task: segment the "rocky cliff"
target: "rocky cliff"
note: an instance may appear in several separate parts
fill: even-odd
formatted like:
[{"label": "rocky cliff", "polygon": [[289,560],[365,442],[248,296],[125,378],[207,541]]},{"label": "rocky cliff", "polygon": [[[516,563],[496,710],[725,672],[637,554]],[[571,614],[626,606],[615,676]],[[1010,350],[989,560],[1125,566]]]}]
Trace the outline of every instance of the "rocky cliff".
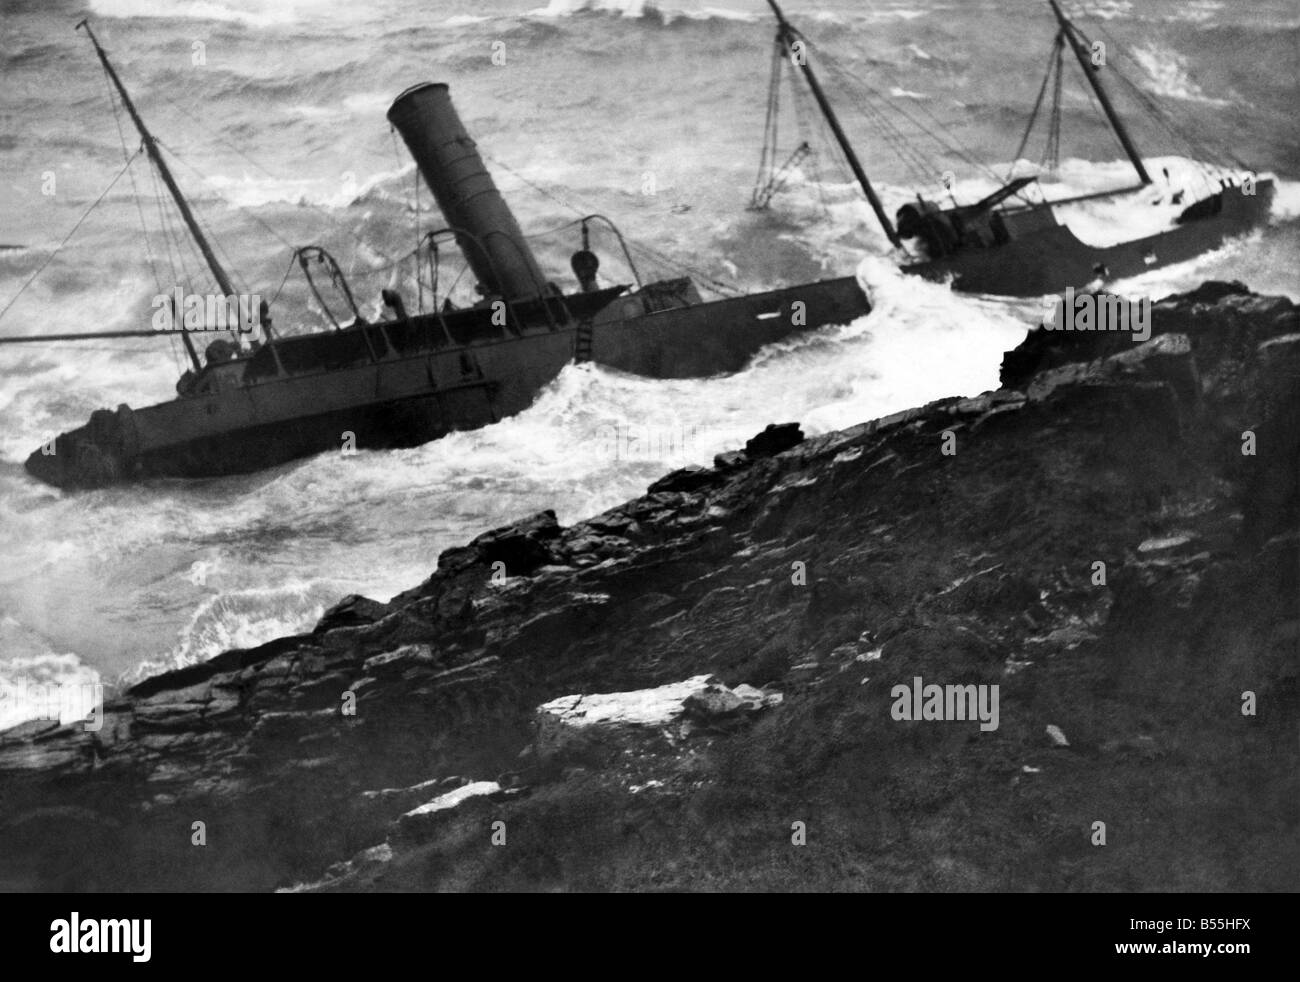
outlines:
[{"label": "rocky cliff", "polygon": [[[674,471],[637,499],[566,529],[546,512],[443,553],[429,579],[386,605],[353,596],[329,611],[313,631],[148,680],[105,706],[102,730],[31,723],[0,736],[0,883],[11,889],[416,889],[1294,890],[1300,887],[1300,505],[1300,311],[1285,299],[1254,296],[1239,284],[1209,284],[1155,305],[1153,339],[1138,346],[1128,335],[1035,332],[1005,359],[1000,391],[940,402],[810,440],[793,425],[772,427],[710,468]],[[901,719],[894,687],[918,680],[997,692],[996,729],[978,720]]]}]

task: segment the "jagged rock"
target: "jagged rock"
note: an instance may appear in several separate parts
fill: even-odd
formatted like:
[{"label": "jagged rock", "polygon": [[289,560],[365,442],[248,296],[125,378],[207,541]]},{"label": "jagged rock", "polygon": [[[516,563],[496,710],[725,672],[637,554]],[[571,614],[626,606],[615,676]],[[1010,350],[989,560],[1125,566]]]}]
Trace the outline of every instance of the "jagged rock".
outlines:
[{"label": "jagged rock", "polygon": [[479,781],[470,783],[441,795],[401,816],[397,824],[398,837],[409,840],[430,834],[431,830],[436,829],[449,813],[471,800],[491,796],[503,790],[496,781]]},{"label": "jagged rock", "polygon": [[682,708],[685,714],[697,720],[708,721],[733,715],[747,704],[745,700],[724,686],[717,684],[710,684],[700,691],[693,693],[684,700]]},{"label": "jagged rock", "polygon": [[804,435],[798,423],[770,424],[761,432],[746,442],[744,450],[747,457],[751,459],[778,454],[803,442]]},{"label": "jagged rock", "polygon": [[437,566],[438,572],[445,575],[453,575],[461,572],[475,563],[482,557],[478,549],[468,547],[452,547],[439,554]]},{"label": "jagged rock", "polygon": [[1178,298],[1180,302],[1191,305],[1216,304],[1226,297],[1250,294],[1249,286],[1239,281],[1219,281],[1209,280]]},{"label": "jagged rock", "polygon": [[703,689],[688,696],[683,705],[684,712],[691,719],[707,723],[752,713],[781,704],[783,698],[780,693],[768,693],[743,683],[732,690],[718,682],[707,684]]},{"label": "jagged rock", "polygon": [[[105,705],[102,730],[34,723],[0,735],[0,881],[13,890],[263,890],[311,883],[322,889],[784,889],[1211,890],[1294,890],[1300,881],[1294,802],[1300,799],[1300,689],[1294,657],[1300,622],[1300,313],[1290,301],[1216,287],[1154,304],[1152,343],[1031,335],[1012,358],[1016,384],[969,399],[949,398],[797,443],[798,427],[760,434],[754,454],[738,451],[566,530],[546,512],[443,552],[433,575],[385,605],[354,599],[336,606],[312,634],[287,637],[146,680]],[[940,683],[1000,685],[1001,726],[892,720],[890,688],[919,676]],[[401,812],[459,789],[430,774],[498,774],[497,789],[408,820],[386,860],[358,861],[357,846],[380,841]],[[1124,827],[1124,853],[1083,863],[1058,844],[1101,814]],[[808,822],[828,848],[790,861],[773,859],[793,814]],[[510,822],[510,849],[484,850],[488,818]],[[205,815],[212,834],[201,852],[178,832]],[[1044,721],[1070,734],[1071,754],[1053,754]],[[940,432],[960,428],[957,456],[939,454]],[[997,774],[1023,775],[1011,802]],[[1256,693],[1257,716],[1242,715],[1243,690]],[[491,562],[506,562],[508,586],[492,581]],[[1242,455],[1244,430],[1256,434],[1256,455]]]},{"label": "jagged rock", "polygon": [[714,460],[714,469],[721,471],[733,471],[741,468],[750,463],[750,459],[742,449],[735,451],[729,451],[715,455]]},{"label": "jagged rock", "polygon": [[[564,543],[569,562],[574,565],[585,566],[596,564],[603,560],[625,554],[630,541],[622,536],[597,534],[589,531],[583,531],[566,539]],[[629,532],[635,534],[635,529],[629,527]]]},{"label": "jagged rock", "polygon": [[359,595],[351,594],[328,609],[317,623],[313,633],[321,634],[338,628],[362,626],[372,624],[387,614],[387,605]]},{"label": "jagged rock", "polygon": [[1055,369],[1038,373],[1026,387],[1026,396],[1030,402],[1042,401],[1058,390],[1067,387],[1111,383],[1120,376],[1127,375],[1168,382],[1181,401],[1194,404],[1200,395],[1200,383],[1190,340],[1183,334],[1162,334],[1145,343],[1119,351],[1095,362],[1072,362]]},{"label": "jagged rock", "polygon": [[660,492],[692,492],[719,483],[721,476],[713,470],[697,466],[689,466],[669,473],[649,486],[648,493],[652,494]]},{"label": "jagged rock", "polygon": [[306,893],[340,889],[344,889],[360,875],[374,870],[392,861],[394,854],[391,844],[385,842],[361,851],[347,861],[335,864],[327,869],[325,877],[312,883],[301,883],[289,888],[282,888],[276,893]]},{"label": "jagged rock", "polygon": [[681,719],[687,698],[706,689],[712,681],[712,675],[703,675],[654,688],[587,695],[577,694],[562,696],[537,707],[538,746],[544,754],[554,752],[580,732],[598,728],[608,730],[627,728],[661,728]]},{"label": "jagged rock", "polygon": [[[390,802],[403,801],[427,794],[431,789],[446,787],[446,780],[434,778],[405,788],[388,788],[362,791],[362,799],[369,801]],[[455,783],[451,786],[457,787],[470,782],[462,781],[458,778],[449,779]]]},{"label": "jagged rock", "polygon": [[379,670],[393,671],[422,666],[432,666],[438,662],[428,644],[411,644],[367,658],[363,664],[363,671],[371,675]]},{"label": "jagged rock", "polygon": [[483,534],[470,542],[470,548],[476,549],[485,563],[503,562],[508,576],[525,575],[540,567],[556,561],[558,557],[550,550],[549,543],[560,535],[562,530],[557,521],[554,511],[549,509],[521,521]]},{"label": "jagged rock", "polygon": [[629,741],[641,744],[654,743],[669,732],[673,726],[687,719],[700,723],[711,724],[753,713],[782,703],[782,694],[766,692],[743,684],[732,690],[711,676],[704,675],[650,689],[588,695],[571,695],[552,700],[538,707],[536,751],[544,759],[562,755],[573,758],[627,746]]}]

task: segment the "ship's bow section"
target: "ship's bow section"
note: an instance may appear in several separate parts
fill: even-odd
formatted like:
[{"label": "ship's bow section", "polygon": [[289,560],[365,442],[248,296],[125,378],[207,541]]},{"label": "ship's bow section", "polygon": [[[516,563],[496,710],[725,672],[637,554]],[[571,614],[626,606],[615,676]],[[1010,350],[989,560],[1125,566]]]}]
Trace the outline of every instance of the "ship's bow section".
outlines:
[{"label": "ship's bow section", "polygon": [[57,487],[73,489],[102,487],[122,480],[130,476],[138,456],[139,442],[132,410],[123,404],[115,411],[103,409],[95,411],[86,425],[60,435],[33,451],[25,462],[25,469],[39,480]]}]

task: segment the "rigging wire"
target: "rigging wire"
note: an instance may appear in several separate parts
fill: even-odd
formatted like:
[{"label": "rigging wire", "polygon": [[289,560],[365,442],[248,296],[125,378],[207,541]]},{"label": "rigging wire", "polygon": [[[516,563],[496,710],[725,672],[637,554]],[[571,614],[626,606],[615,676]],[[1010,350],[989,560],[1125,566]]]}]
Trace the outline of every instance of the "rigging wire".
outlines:
[{"label": "rigging wire", "polygon": [[[231,151],[264,175],[274,181],[282,180],[263,165],[240,149],[237,142],[208,140],[206,145]],[[284,238],[272,227],[262,222],[251,209],[238,205],[231,204],[231,206],[247,214],[260,224],[288,248],[293,249],[294,245]],[[303,198],[298,203],[298,207],[304,207],[332,223],[338,217],[323,208]],[[197,115],[193,109],[187,109],[160,92],[157,95],[184,115],[189,120]],[[368,245],[354,233],[346,232],[359,245]],[[181,160],[176,150],[167,147],[174,159]]]},{"label": "rigging wire", "polygon": [[[157,177],[150,169],[163,237],[163,241],[174,276],[178,265],[185,282],[193,283],[195,278],[186,259],[186,245],[191,259],[200,260],[196,247],[175,229],[162,205],[162,196]],[[654,260],[667,267],[687,273],[699,280],[704,287],[725,296],[739,295],[739,290],[635,240],[628,240],[628,248]],[[501,161],[496,160],[484,152],[484,156],[541,195],[580,215],[587,213],[527,178]],[[155,137],[155,143],[167,151],[172,160],[182,165],[210,186],[214,183],[205,173],[186,159],[174,148]],[[297,251],[295,246],[281,235],[279,231],[249,209],[226,201],[229,205],[248,215],[252,220],[287,248]],[[228,253],[213,233],[210,225],[196,216],[196,220],[207,233],[229,268],[231,274],[247,292],[247,284],[235,269]],[[264,175],[276,180],[275,175],[232,143],[222,142],[221,148],[232,151]],[[383,265],[367,270],[367,273],[377,273],[392,269],[413,256],[418,256],[420,245],[414,249]],[[162,293],[161,283],[153,263],[153,250],[141,209],[141,221],[155,281]],[[154,94],[187,117],[191,118],[195,114],[161,91]],[[294,266],[291,259],[285,275],[272,300],[279,297]],[[303,201],[308,208],[333,221],[335,216],[309,202]],[[416,167],[416,221],[418,234],[419,214],[419,175]],[[422,307],[423,278],[417,263],[416,279]],[[352,238],[360,244],[367,245],[353,233]],[[138,192],[135,196],[137,208],[141,208]],[[206,264],[200,261],[197,268],[204,269]],[[120,117],[117,122],[122,137]],[[400,170],[401,160],[399,151],[398,164]],[[117,102],[113,101],[115,116]],[[393,141],[396,150],[395,135]]]},{"label": "rigging wire", "polygon": [[[975,157],[973,153],[953,138],[948,138],[928,126],[900,104],[892,102],[881,92],[860,76],[817,47],[818,59],[844,80],[852,82],[873,96],[881,103],[888,106],[915,125],[919,131],[928,136],[943,150],[959,158],[970,166],[983,172],[994,180],[999,180],[994,172]],[[946,124],[940,120],[921,102],[917,102],[916,109],[930,118],[940,130],[946,129]],[[901,133],[894,124],[894,130]],[[807,42],[812,49],[811,42]]]},{"label": "rigging wire", "polygon": [[[229,206],[237,209],[245,214],[287,248],[293,249],[296,247],[276,229],[258,216],[255,212],[242,206],[236,205],[223,198]],[[170,146],[156,139],[157,143],[165,149],[173,160],[185,167],[211,187],[214,183],[213,179],[200,170],[194,165],[182,157]]]},{"label": "rigging wire", "polygon": [[269,302],[268,306],[274,305],[293,271],[296,257],[291,256],[287,265],[286,271],[272,298]]},{"label": "rigging wire", "polygon": [[1061,66],[1060,59],[1063,49],[1064,38],[1059,31],[1052,52],[1049,58],[1048,69],[1044,76],[1020,142],[1012,157],[1011,163],[1005,179],[1009,183],[1012,179],[1018,162],[1022,158],[1035,124],[1055,68],[1058,72]]},{"label": "rigging wire", "polygon": [[[671,269],[686,273],[701,281],[707,288],[723,296],[741,296],[741,291],[679,261],[671,258],[642,243],[629,239],[627,243],[630,250],[636,251]],[[480,154],[496,166],[506,171],[540,194],[567,209],[583,217],[595,210],[594,208],[582,209],[561,198],[530,180],[510,166],[486,153],[482,147],[478,147]]]},{"label": "rigging wire", "polygon": [[1054,172],[1059,170],[1062,114],[1062,92],[1064,72],[1063,57],[1063,43],[1058,33],[1058,42],[1055,48],[1056,56],[1054,64],[1055,74],[1051,111],[1049,119],[1048,134],[1041,165],[1050,171]]},{"label": "rigging wire", "polygon": [[768,95],[764,126],[764,131],[758,172],[751,197],[751,206],[757,206],[774,177],[778,131],[780,84],[782,78],[781,65],[784,59],[782,48],[779,41],[774,47],[771,73],[769,77]]},{"label": "rigging wire", "polygon": [[[705,287],[724,296],[739,296],[739,290],[681,262],[670,258],[634,240],[628,240],[628,247],[670,268],[692,275]],[[479,147],[480,153],[495,165],[509,172],[536,192],[579,215],[586,215],[594,209],[582,210],[528,179],[502,162],[493,158]],[[222,148],[231,150],[266,176],[276,179],[275,175],[232,143],[221,143]],[[240,206],[232,205],[248,215],[289,249],[296,248],[254,213]],[[367,272],[376,273],[391,269],[419,252],[419,246],[414,250]],[[169,146],[157,141],[167,149],[172,158],[185,166],[211,184],[210,180]],[[189,118],[195,114],[159,91],[158,96]],[[304,202],[307,207],[333,222],[336,217],[309,202]],[[417,211],[416,220],[418,225],[419,172],[415,167]],[[417,289],[423,290],[423,281],[417,265]],[[369,246],[353,233],[349,233],[358,244]]]},{"label": "rigging wire", "polygon": [[[132,196],[139,219],[146,250],[146,257],[154,280],[158,296],[165,293],[158,271],[155,254],[144,213],[144,209],[135,176],[134,168],[130,168],[129,173],[132,189]],[[132,158],[127,146],[116,94],[106,72],[103,72],[103,80],[113,112],[118,133],[123,152],[124,161],[130,162]],[[184,371],[176,337],[170,336],[168,345],[175,368],[179,374]],[[139,149],[143,149],[142,143]]]},{"label": "rigging wire", "polygon": [[[165,196],[158,182],[158,176],[151,170],[155,191],[155,201],[163,228],[170,244],[175,249],[174,274],[176,265],[180,266],[180,276],[177,278],[197,292],[207,287],[200,287],[197,276],[191,273],[188,259],[197,256],[197,249],[190,240],[187,233],[183,233],[178,230],[172,217],[164,205]],[[181,312],[177,311],[174,316],[179,317]],[[187,248],[190,252],[187,259]]]},{"label": "rigging wire", "polygon": [[129,170],[132,161],[128,161],[126,165],[120,170],[105,189],[86,210],[60,242],[41,264],[23,284],[11,299],[0,310],[0,319],[9,310],[28,287],[50,263],[55,258],[94,210],[106,197],[117,183]]},{"label": "rigging wire", "polygon": [[[802,145],[812,148],[815,135],[808,123],[808,119],[819,120],[824,132],[827,128],[826,123],[819,112],[808,113],[807,108],[800,108],[800,101],[806,104],[813,101],[812,93],[799,84],[797,79],[792,76],[790,82],[796,107],[796,124],[798,128]],[[832,219],[826,196],[819,156],[814,149],[809,155],[810,167],[821,210],[826,220]]]},{"label": "rigging wire", "polygon": [[[140,221],[142,234],[145,240],[147,260],[159,294],[163,292],[162,284],[156,266],[154,252],[151,244],[137,185],[133,169],[128,171],[132,189],[132,196]],[[123,161],[130,162],[134,156],[128,149],[116,95],[105,73],[103,80],[113,112],[123,153]]]},{"label": "rigging wire", "polygon": [[[412,256],[417,257],[414,266],[414,275],[416,282],[418,298],[417,303],[417,311],[422,311],[423,279],[423,272],[418,258],[418,254],[421,247],[421,238],[419,233],[418,218],[419,207],[418,186],[419,175],[416,167],[417,192],[414,204],[417,224],[416,245],[414,249],[375,271],[380,272],[396,267]],[[389,133],[399,176],[403,166],[400,148],[398,145],[395,127],[389,125]],[[436,306],[436,287],[433,302]]]},{"label": "rigging wire", "polygon": [[[1241,169],[1249,169],[1249,165],[1236,156],[1229,145],[1223,144],[1213,147],[1202,143],[1182,130],[1175,122],[1168,110],[1125,75],[1117,69],[1113,69],[1114,73],[1125,85],[1143,106],[1165,129],[1170,135],[1181,141],[1189,149],[1201,156],[1210,157],[1220,155],[1225,156]],[[1096,26],[1107,38],[1115,49],[1123,52],[1124,48],[1101,22],[1097,21]],[[1149,71],[1134,59],[1138,66],[1151,81],[1156,81]],[[1080,29],[1080,34],[1086,38],[1086,34]]]}]

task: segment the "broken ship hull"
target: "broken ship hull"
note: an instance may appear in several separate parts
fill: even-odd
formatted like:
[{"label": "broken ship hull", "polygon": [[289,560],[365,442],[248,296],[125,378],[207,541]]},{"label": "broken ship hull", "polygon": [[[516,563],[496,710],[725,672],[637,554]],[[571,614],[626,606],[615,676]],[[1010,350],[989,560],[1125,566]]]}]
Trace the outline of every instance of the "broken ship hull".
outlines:
[{"label": "broken ship hull", "polygon": [[[903,271],[937,281],[952,280],[953,288],[964,292],[1029,297],[1062,292],[1067,287],[1079,287],[1097,278],[1096,267],[1105,266],[1107,280],[1135,276],[1146,271],[1197,258],[1237,236],[1247,234],[1267,219],[1275,191],[1272,180],[1260,180],[1253,195],[1245,195],[1235,188],[1221,191],[1204,202],[1209,214],[1153,235],[1107,247],[1093,247],[1081,241],[1067,226],[1054,223],[1026,232],[1014,233],[1010,241],[984,248],[967,248],[941,259],[902,266]],[[1014,223],[1015,213],[1007,215],[1009,226]]]},{"label": "broken ship hull", "polygon": [[847,277],[736,298],[675,308],[507,338],[383,358],[312,372],[276,376],[208,393],[193,394],[142,409],[98,410],[87,425],[66,433],[29,456],[25,468],[39,480],[64,488],[85,488],[155,477],[203,478],[245,473],[323,452],[415,446],[455,431],[479,428],[522,411],[574,356],[617,369],[654,378],[704,377],[738,371],[759,348],[801,330],[850,321],[869,312],[869,303],[855,278]]}]

